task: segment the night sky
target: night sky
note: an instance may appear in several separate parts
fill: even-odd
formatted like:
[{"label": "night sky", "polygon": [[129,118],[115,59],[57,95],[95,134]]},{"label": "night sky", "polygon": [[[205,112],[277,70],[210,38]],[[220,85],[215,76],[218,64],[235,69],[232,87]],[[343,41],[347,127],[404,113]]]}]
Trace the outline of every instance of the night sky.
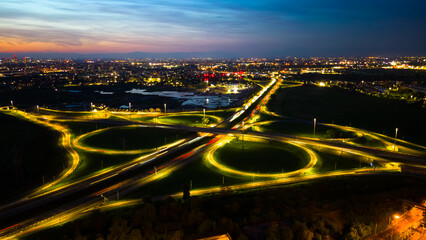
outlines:
[{"label": "night sky", "polygon": [[356,1],[336,0],[239,0],[231,1],[219,0],[215,1],[197,0],[71,0],[1,0],[0,5],[0,52],[6,53],[33,52],[123,53],[136,51],[147,52],[218,52],[238,57],[331,56],[426,55],[426,0],[387,0],[360,0]]}]

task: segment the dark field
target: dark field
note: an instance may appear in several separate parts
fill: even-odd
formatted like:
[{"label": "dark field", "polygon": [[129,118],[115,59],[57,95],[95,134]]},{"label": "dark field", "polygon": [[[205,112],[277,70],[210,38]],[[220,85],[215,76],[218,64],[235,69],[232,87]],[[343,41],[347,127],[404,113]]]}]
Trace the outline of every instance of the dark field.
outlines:
[{"label": "dark field", "polygon": [[412,105],[398,100],[392,100],[369,96],[347,91],[339,88],[323,88],[310,85],[306,85],[301,87],[280,89],[275,95],[269,105],[270,109],[281,115],[308,120],[316,118],[318,122],[330,123],[334,122],[336,124],[356,127],[382,133],[393,137],[395,133],[395,128],[398,128],[398,137],[402,139],[423,145],[426,145],[426,110],[416,105]]},{"label": "dark field", "polygon": [[[308,137],[314,137],[313,132],[313,121],[309,122],[310,121],[301,121],[281,120],[281,121],[270,123],[272,124],[264,125],[260,126],[261,130],[267,132],[273,132],[291,135],[294,135]],[[322,125],[317,123],[315,131],[315,137],[320,138],[352,138],[356,137],[356,134],[347,131],[343,131],[339,129]]]},{"label": "dark field", "polygon": [[122,150],[126,150],[147,149],[159,147],[163,145],[168,144],[187,137],[192,134],[184,131],[157,128],[137,127],[121,127],[119,128],[112,128],[98,134],[90,136],[83,140],[82,144],[92,147],[107,149]]},{"label": "dark field", "polygon": [[214,155],[217,161],[231,168],[238,170],[250,172],[269,173],[277,173],[294,171],[304,167],[308,163],[306,153],[294,146],[289,144],[277,142],[261,142],[263,143],[244,141],[244,151],[242,148],[242,141],[233,140],[216,151]]},{"label": "dark field", "polygon": [[50,181],[66,167],[68,163],[68,158],[65,150],[59,147],[58,143],[60,134],[49,128],[41,126],[13,116],[0,113],[0,124],[1,128],[0,141],[0,147],[2,154],[0,162],[1,190],[0,195],[0,202],[7,199],[15,197],[19,194],[21,194],[43,184],[43,175],[46,182]]}]

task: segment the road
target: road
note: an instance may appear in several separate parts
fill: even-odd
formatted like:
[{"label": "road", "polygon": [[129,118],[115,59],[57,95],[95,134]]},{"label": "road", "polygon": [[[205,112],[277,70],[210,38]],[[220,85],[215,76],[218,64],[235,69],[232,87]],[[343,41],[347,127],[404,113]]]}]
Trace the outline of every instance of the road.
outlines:
[{"label": "road", "polygon": [[[257,116],[272,94],[282,81],[274,79],[263,89],[251,99],[244,104],[240,110],[217,126],[209,128],[160,124],[140,124],[136,126],[145,126],[166,128],[182,130],[202,134],[166,146],[150,154],[136,158],[127,163],[77,182],[60,187],[52,188],[57,182],[52,182],[44,186],[22,199],[0,207],[0,221],[3,228],[0,232],[0,238],[16,238],[47,227],[57,225],[100,207],[106,199],[112,200],[116,198],[153,181],[163,178],[192,161],[212,152],[232,136],[239,135],[248,127],[243,124],[248,123]],[[425,156],[387,151],[346,144],[340,142],[311,138],[304,138],[283,134],[256,132],[246,132],[245,137],[260,138],[288,142],[308,150],[305,146],[313,145],[358,154],[364,154],[373,158],[384,158],[406,163],[424,164],[426,160]],[[319,175],[305,175],[303,170],[293,174],[280,176],[275,180],[231,186],[233,190],[252,188],[303,181],[307,181],[318,178],[357,174],[378,174],[371,170],[340,171]],[[190,194],[202,194],[215,192],[224,190],[221,187],[194,191]],[[126,120],[115,120],[93,119],[92,122],[126,124]],[[63,136],[62,140],[63,146],[70,146],[69,151],[73,151],[69,137]],[[31,119],[44,124],[52,124],[41,116]],[[315,154],[310,153],[311,160],[306,169],[315,165]],[[81,147],[78,138],[74,140],[75,147]],[[386,168],[381,170],[394,172],[398,170]],[[73,170],[68,169],[69,173],[62,179],[71,174]],[[134,124],[139,122],[130,120]],[[35,217],[28,218],[30,215]]]},{"label": "road", "polygon": [[[90,208],[93,201],[99,201],[99,194],[110,194],[111,191],[126,191],[134,186],[134,182],[139,182],[141,178],[139,174],[133,181],[132,178],[122,181],[140,168],[142,169],[151,162],[161,163],[175,157],[173,154],[185,152],[186,153],[176,158],[187,158],[188,153],[194,154],[194,150],[190,151],[188,150],[202,148],[199,157],[207,150],[207,146],[215,142],[210,141],[206,143],[201,143],[205,136],[201,136],[186,140],[169,149],[162,149],[152,154],[134,160],[127,164],[117,167],[112,170],[87,179],[58,188],[53,189],[46,192],[38,191],[24,198],[9,204],[0,207],[0,223],[6,230],[0,232],[0,236],[10,235],[10,231],[20,231],[24,228],[33,224],[41,219],[45,219],[59,212],[68,209],[76,208],[77,204],[82,208]],[[234,122],[245,117],[254,110],[256,105],[260,102],[262,98],[268,94],[268,90],[279,85],[281,80],[277,80],[273,79],[269,84],[246,103],[243,105],[243,109],[222,122],[222,126],[234,125]],[[156,179],[166,174],[168,168],[154,175],[150,179]],[[48,119],[32,117],[31,120],[46,124]],[[40,212],[45,212],[35,218],[24,220],[28,215],[38,214]],[[19,111],[13,111],[25,117],[28,115]],[[49,183],[49,187],[43,186],[42,189],[47,189],[55,184]],[[87,194],[88,191],[92,194],[81,197],[81,195]],[[172,170],[178,167],[169,167]],[[10,224],[14,222],[19,222],[16,224]],[[150,182],[147,180],[141,182]],[[106,188],[105,185],[111,186]],[[69,143],[69,137],[67,143]]]}]

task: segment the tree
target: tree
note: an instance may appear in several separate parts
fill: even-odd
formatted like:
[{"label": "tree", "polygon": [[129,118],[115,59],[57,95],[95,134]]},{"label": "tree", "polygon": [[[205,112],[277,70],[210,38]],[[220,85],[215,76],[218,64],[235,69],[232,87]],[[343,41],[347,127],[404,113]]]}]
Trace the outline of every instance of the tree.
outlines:
[{"label": "tree", "polygon": [[188,184],[185,184],[183,190],[183,200],[185,200],[185,201],[189,199],[190,197],[190,188]]},{"label": "tree", "polygon": [[173,240],[179,240],[183,238],[184,236],[184,234],[182,230],[176,230],[178,231],[174,231],[168,238],[168,239]]},{"label": "tree", "polygon": [[281,239],[286,240],[292,240],[293,238],[293,233],[292,229],[291,229],[288,227],[284,226],[281,230]]},{"label": "tree", "polygon": [[213,221],[206,219],[200,225],[197,232],[200,234],[206,234],[211,232],[215,230],[216,230],[216,223]]},{"label": "tree", "polygon": [[297,220],[293,227],[294,231],[294,235],[296,239],[310,240],[312,239],[314,235],[313,232],[308,229],[305,224],[298,221]]},{"label": "tree", "polygon": [[237,240],[249,240],[249,238],[242,232],[241,232],[238,237]]},{"label": "tree", "polygon": [[359,240],[363,239],[373,233],[371,227],[366,225],[362,223],[354,223],[351,227],[349,232],[347,235],[347,239],[350,240]]},{"label": "tree", "polygon": [[207,125],[209,122],[209,118],[207,117],[203,117],[202,122],[203,124]]},{"label": "tree", "polygon": [[130,230],[130,227],[128,227],[127,222],[127,220],[123,220],[122,218],[118,217],[119,218],[115,218],[110,228],[109,227],[109,232],[110,232],[107,237],[107,240],[123,240],[128,238],[128,234]]},{"label": "tree", "polygon": [[337,131],[334,129],[330,129],[326,131],[326,137],[329,138],[336,138],[337,134]]},{"label": "tree", "polygon": [[279,239],[279,228],[277,223],[272,223],[268,229],[266,233],[266,239],[269,240]]},{"label": "tree", "polygon": [[142,238],[142,234],[140,230],[141,229],[133,229],[130,233],[128,239],[129,240],[141,240]]}]

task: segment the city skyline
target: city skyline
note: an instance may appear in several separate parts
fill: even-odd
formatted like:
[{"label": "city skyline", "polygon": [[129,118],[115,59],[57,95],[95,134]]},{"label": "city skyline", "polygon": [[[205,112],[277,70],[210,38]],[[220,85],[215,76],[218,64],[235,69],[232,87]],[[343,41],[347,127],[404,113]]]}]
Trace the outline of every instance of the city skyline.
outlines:
[{"label": "city skyline", "polygon": [[131,1],[109,1],[103,0],[86,2],[76,1],[71,2],[59,1],[29,1],[20,2],[5,1],[0,12],[0,55],[25,53],[63,55],[74,53],[89,55],[135,53],[183,57],[274,57],[297,56],[352,56],[393,55],[426,55],[426,31],[426,19],[422,12],[426,3],[412,0],[402,4],[396,1],[358,1],[354,3],[341,2],[333,0],[319,1],[306,0],[301,2],[281,1],[272,0],[259,2],[253,1],[178,1],[147,2]]}]

